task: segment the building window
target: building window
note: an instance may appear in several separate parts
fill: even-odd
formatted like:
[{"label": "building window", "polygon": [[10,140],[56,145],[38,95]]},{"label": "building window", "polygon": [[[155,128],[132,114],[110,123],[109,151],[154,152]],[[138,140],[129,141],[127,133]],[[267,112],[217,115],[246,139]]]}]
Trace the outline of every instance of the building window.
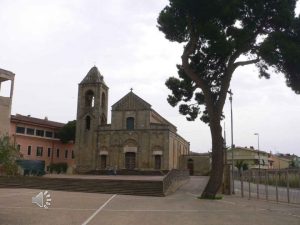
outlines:
[{"label": "building window", "polygon": [[26,130],[26,134],[30,135],[34,135],[34,129],[32,128],[27,128]]},{"label": "building window", "polygon": [[101,102],[101,107],[104,108],[105,108],[106,101],[106,97],[104,92],[102,93]]},{"label": "building window", "polygon": [[43,147],[37,147],[36,156],[42,156],[43,154]]},{"label": "building window", "polygon": [[68,150],[65,150],[65,158],[68,158]]},{"label": "building window", "polygon": [[17,150],[20,151],[21,147],[21,145],[19,143],[17,146]]},{"label": "building window", "polygon": [[85,126],[87,130],[90,130],[90,124],[91,120],[90,116],[86,116],[86,117],[85,121],[86,119],[85,123],[86,121],[86,126]]},{"label": "building window", "polygon": [[88,107],[94,107],[94,102],[95,98],[94,100],[94,95],[93,91],[89,90],[88,90],[85,95],[85,106]]},{"label": "building window", "polygon": [[48,154],[47,154],[49,158],[51,155],[51,148],[48,148]]},{"label": "building window", "polygon": [[43,137],[44,135],[44,130],[38,130],[37,128],[36,132],[36,136],[40,136]]},{"label": "building window", "polygon": [[72,150],[72,159],[76,158],[75,157],[74,150]]},{"label": "building window", "polygon": [[24,134],[25,132],[25,127],[21,127],[17,126],[16,129],[16,133],[19,133]]},{"label": "building window", "polygon": [[27,154],[30,155],[31,155],[31,148],[33,147],[29,146],[28,145],[28,150]]},{"label": "building window", "polygon": [[126,129],[129,130],[133,130],[134,128],[134,118],[132,117],[128,117],[126,120]]},{"label": "building window", "polygon": [[45,133],[46,137],[51,138],[53,137],[53,132],[49,131],[46,131]]},{"label": "building window", "polygon": [[60,150],[58,148],[56,152],[56,157],[59,158],[59,156]]}]

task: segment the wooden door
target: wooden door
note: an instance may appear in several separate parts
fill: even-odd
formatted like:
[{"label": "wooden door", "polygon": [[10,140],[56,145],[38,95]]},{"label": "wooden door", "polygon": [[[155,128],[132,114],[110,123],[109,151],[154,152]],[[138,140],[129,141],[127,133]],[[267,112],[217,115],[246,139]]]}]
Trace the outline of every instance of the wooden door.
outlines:
[{"label": "wooden door", "polygon": [[131,170],[136,168],[136,154],[133,152],[128,152],[126,153],[125,154],[125,168],[127,169],[131,169]]},{"label": "wooden door", "polygon": [[105,155],[101,155],[100,162],[101,169],[105,169],[107,165],[107,156]]},{"label": "wooden door", "polygon": [[161,155],[155,155],[155,169],[159,170],[160,168],[161,170]]}]

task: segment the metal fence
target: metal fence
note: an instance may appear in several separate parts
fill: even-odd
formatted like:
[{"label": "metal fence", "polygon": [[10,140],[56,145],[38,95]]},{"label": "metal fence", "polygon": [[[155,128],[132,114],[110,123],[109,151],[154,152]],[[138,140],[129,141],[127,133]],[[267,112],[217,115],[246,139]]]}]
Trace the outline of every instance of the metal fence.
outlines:
[{"label": "metal fence", "polygon": [[284,202],[296,204],[300,204],[300,169],[294,170],[295,169],[276,170],[254,169],[241,172],[235,171],[234,174],[234,186],[236,195],[240,194],[242,198],[243,197],[251,199],[251,198],[264,199],[269,201]]}]

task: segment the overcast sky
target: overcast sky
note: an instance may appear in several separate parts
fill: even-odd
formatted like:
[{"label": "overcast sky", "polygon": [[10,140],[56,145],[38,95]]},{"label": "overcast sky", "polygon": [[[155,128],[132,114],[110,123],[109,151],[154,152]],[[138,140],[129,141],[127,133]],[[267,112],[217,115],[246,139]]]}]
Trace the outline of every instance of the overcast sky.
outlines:
[{"label": "overcast sky", "polygon": [[[139,96],[151,104],[153,108],[168,120],[177,126],[178,133],[190,142],[192,151],[205,152],[211,150],[211,141],[209,127],[199,120],[188,122],[183,115],[178,114],[178,108],[172,108],[166,101],[167,96],[170,92],[164,84],[166,79],[170,76],[176,76],[176,64],[180,62],[183,46],[176,43],[170,43],[157,28],[156,20],[159,13],[169,1],[163,0],[112,0],[108,1],[100,0],[51,0],[46,1],[34,0],[0,0],[0,68],[11,71],[16,74],[12,112],[42,118],[46,116],[51,120],[65,122],[76,119],[76,115],[78,84],[85,76],[92,66],[96,65],[99,69],[109,87],[109,107],[129,92],[131,88]],[[286,87],[283,76],[274,74],[270,80],[259,79],[256,68],[249,66],[237,70],[230,85],[233,92],[234,144],[238,146],[253,146],[257,149],[257,137],[253,133],[260,133],[260,149],[267,151],[300,154],[300,97]],[[224,108],[227,137],[227,144],[230,145],[230,107],[228,99]],[[3,85],[2,94],[6,95],[7,85]],[[297,14],[299,12],[300,5],[298,0]]]}]

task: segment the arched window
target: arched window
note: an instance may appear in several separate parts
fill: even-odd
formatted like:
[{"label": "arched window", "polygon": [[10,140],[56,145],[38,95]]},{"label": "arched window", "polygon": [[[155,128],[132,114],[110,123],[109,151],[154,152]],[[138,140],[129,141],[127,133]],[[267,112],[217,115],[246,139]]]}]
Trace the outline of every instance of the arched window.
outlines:
[{"label": "arched window", "polygon": [[88,107],[94,107],[94,102],[95,100],[93,91],[89,90],[88,90],[85,95],[85,106]]},{"label": "arched window", "polygon": [[101,102],[101,107],[104,108],[105,108],[106,101],[106,97],[104,92],[102,93]]},{"label": "arched window", "polygon": [[85,126],[85,128],[88,130],[90,130],[90,124],[91,120],[90,116],[86,116],[85,123],[86,121]]},{"label": "arched window", "polygon": [[129,130],[133,130],[134,128],[134,118],[132,117],[128,117],[126,120],[126,129]]}]

